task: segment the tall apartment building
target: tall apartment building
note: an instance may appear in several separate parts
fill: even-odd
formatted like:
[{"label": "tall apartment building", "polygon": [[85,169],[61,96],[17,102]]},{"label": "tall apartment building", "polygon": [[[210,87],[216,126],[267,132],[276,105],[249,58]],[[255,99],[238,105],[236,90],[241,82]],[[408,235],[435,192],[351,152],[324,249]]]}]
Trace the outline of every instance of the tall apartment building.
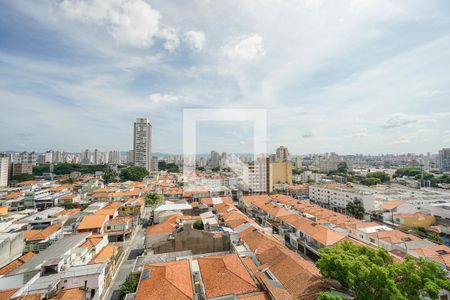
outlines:
[{"label": "tall apartment building", "polygon": [[149,171],[151,171],[151,136],[152,126],[147,118],[137,118],[134,124],[133,144],[134,156],[134,160],[133,158],[134,165],[146,168]]},{"label": "tall apartment building", "polygon": [[92,158],[91,153],[89,149],[87,149],[83,151],[80,156],[81,164],[86,165],[88,165],[92,163]]},{"label": "tall apartment building", "polygon": [[217,152],[213,150],[212,152],[211,150],[210,163],[211,168],[215,168],[219,167],[220,163],[220,154]]},{"label": "tall apartment building", "polygon": [[9,161],[9,157],[0,155],[0,188],[5,187],[8,185],[8,175]]},{"label": "tall apartment building", "polygon": [[445,172],[449,172],[450,170],[450,148],[445,148],[441,150],[439,150],[438,157],[438,165],[440,170]]},{"label": "tall apartment building", "polygon": [[244,168],[243,173],[243,181],[247,186],[249,192],[256,193],[267,193],[272,191],[270,175],[270,159],[265,157],[266,156],[262,155],[257,157],[256,161],[251,162],[248,164],[248,168]]},{"label": "tall apartment building", "polygon": [[287,147],[283,146],[281,146],[276,149],[276,162],[287,162],[289,159],[289,153]]},{"label": "tall apartment building", "polygon": [[158,157],[154,156],[153,156],[151,160],[151,171],[158,171]]},{"label": "tall apartment building", "polygon": [[37,162],[37,154],[34,152],[28,152],[24,151],[19,154],[19,162],[22,163],[26,163],[35,165]]},{"label": "tall apartment building", "polygon": [[108,156],[108,163],[111,164],[120,164],[121,162],[121,155],[120,151],[115,150],[113,151],[109,151]]}]

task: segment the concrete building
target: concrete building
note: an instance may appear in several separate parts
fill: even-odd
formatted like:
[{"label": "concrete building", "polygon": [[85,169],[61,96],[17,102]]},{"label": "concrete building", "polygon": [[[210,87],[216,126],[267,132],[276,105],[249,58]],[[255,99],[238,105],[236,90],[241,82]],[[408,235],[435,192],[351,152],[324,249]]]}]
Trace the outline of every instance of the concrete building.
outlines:
[{"label": "concrete building", "polygon": [[438,157],[438,165],[440,170],[446,172],[450,172],[450,148],[445,148],[441,150],[439,150]]},{"label": "concrete building", "polygon": [[32,164],[28,163],[15,163],[11,165],[11,175],[14,176],[22,174],[32,174],[33,166]]},{"label": "concrete building", "polygon": [[81,164],[86,165],[88,165],[92,163],[92,157],[91,153],[89,149],[87,149],[83,151],[80,156]]},{"label": "concrete building", "polygon": [[120,151],[115,150],[113,151],[109,151],[108,156],[108,164],[113,164],[117,165],[121,163],[121,156]]},{"label": "concrete building", "polygon": [[8,183],[8,173],[9,165],[9,157],[4,156],[0,156],[0,188],[5,187],[7,187]]},{"label": "concrete building", "polygon": [[276,162],[287,162],[289,159],[289,152],[286,146],[281,146],[276,149]]},{"label": "concrete building", "polygon": [[98,165],[101,164],[101,152],[97,149],[95,149],[93,153],[93,163],[94,165]]},{"label": "concrete building", "polygon": [[154,156],[153,156],[151,160],[151,171],[158,171],[158,157]]},{"label": "concrete building", "polygon": [[271,163],[270,166],[270,185],[272,189],[275,184],[281,184],[283,183],[291,185],[292,183],[292,164],[289,162],[277,162],[275,163]]},{"label": "concrete building", "polygon": [[210,163],[210,167],[212,168],[216,168],[220,166],[220,156],[219,152],[213,150],[212,152],[211,150]]},{"label": "concrete building", "polygon": [[151,169],[151,148],[152,144],[151,137],[152,126],[147,118],[137,118],[134,124],[133,144],[134,156],[134,160],[133,158],[134,165],[146,168],[149,172]]},{"label": "concrete building", "polygon": [[248,164],[248,168],[243,168],[243,180],[246,188],[249,192],[260,193],[269,193],[272,189],[270,183],[270,160],[263,155],[261,155],[254,161]]}]

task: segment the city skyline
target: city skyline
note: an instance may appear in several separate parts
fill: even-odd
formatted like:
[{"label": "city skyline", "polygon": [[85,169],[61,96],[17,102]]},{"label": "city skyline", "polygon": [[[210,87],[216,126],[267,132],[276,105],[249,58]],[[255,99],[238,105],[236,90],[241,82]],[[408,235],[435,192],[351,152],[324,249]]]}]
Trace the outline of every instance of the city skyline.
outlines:
[{"label": "city skyline", "polygon": [[[86,149],[132,149],[132,122],[137,116],[148,117],[154,128],[154,152],[182,153],[182,114],[184,108],[262,108],[267,110],[267,124],[268,150],[283,144],[296,154],[335,152],[340,153],[434,153],[450,144],[450,117],[448,63],[450,59],[450,26],[448,17],[450,5],[443,0],[425,4],[419,1],[399,2],[348,2],[330,5],[319,2],[263,2],[197,1],[187,4],[171,4],[164,1],[125,1],[119,0],[103,5],[99,1],[83,2],[66,1],[56,2],[1,2],[0,45],[0,96],[3,111],[7,111],[0,120],[1,150],[37,150],[58,149],[72,151]],[[204,148],[253,152],[247,139],[252,129],[246,124],[219,124],[206,124],[203,129]],[[121,19],[139,20],[130,26]]]}]

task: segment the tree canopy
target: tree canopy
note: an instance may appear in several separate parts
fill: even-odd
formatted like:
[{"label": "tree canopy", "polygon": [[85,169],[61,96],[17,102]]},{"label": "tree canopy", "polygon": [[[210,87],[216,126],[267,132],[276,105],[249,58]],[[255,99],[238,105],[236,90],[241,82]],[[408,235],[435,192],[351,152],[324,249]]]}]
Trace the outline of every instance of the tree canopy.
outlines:
[{"label": "tree canopy", "polygon": [[204,225],[202,219],[199,219],[195,221],[193,225],[193,228],[198,230],[202,230],[204,229]]},{"label": "tree canopy", "polygon": [[369,172],[366,177],[369,178],[377,178],[383,183],[388,182],[390,180],[390,176],[387,173],[383,172]]},{"label": "tree canopy", "polygon": [[132,274],[130,274],[127,278],[125,282],[120,286],[120,293],[119,297],[121,300],[125,298],[127,294],[133,293],[136,292],[136,291],[139,281],[138,277]]},{"label": "tree canopy", "polygon": [[[97,171],[105,172],[107,168],[107,165],[86,165],[66,163],[61,163],[63,164],[58,164],[54,165],[53,173],[57,175],[62,175],[69,174],[73,172],[80,172],[83,174],[93,174]],[[50,172],[50,164],[40,164],[42,165],[33,166],[33,175],[40,176],[44,173]]]},{"label": "tree canopy", "polygon": [[129,166],[121,171],[120,178],[124,181],[129,181],[127,180],[134,181],[142,181],[145,177],[149,175],[149,173],[144,167],[134,166]]},{"label": "tree canopy", "polygon": [[160,204],[164,201],[164,196],[154,193],[150,193],[146,195],[145,196],[144,198],[146,206],[147,205],[154,206]]},{"label": "tree canopy", "polygon": [[119,174],[114,170],[113,169],[109,169],[105,171],[102,177],[103,177],[104,183],[108,184],[112,182],[117,182],[119,178]]},{"label": "tree canopy", "polygon": [[381,183],[381,180],[378,178],[373,177],[370,177],[363,179],[360,183],[364,185],[370,186],[375,185]]},{"label": "tree canopy", "polygon": [[350,242],[343,242],[332,248],[324,248],[319,250],[320,258],[317,262],[317,266],[324,277],[338,280],[344,287],[353,291],[357,299],[373,300],[377,299],[414,300],[419,300],[428,297],[432,299],[436,299],[440,289],[450,289],[450,284],[446,271],[435,263],[422,258],[417,260],[415,258],[408,256],[401,262],[394,262],[393,259],[385,249],[381,248],[373,248],[357,245]]},{"label": "tree canopy", "polygon": [[364,216],[365,210],[362,202],[358,199],[351,202],[349,202],[346,207],[347,212],[351,214],[353,216],[360,219]]},{"label": "tree canopy", "polygon": [[34,180],[35,178],[34,176],[30,174],[24,173],[25,174],[20,174],[12,176],[10,179],[11,182],[21,182],[30,180]]}]

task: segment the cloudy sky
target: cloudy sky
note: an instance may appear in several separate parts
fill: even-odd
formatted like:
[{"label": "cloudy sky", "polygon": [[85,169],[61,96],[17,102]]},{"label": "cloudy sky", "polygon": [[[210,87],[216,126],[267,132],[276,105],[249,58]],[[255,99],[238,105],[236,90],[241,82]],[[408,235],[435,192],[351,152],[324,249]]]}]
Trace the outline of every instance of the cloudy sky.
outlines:
[{"label": "cloudy sky", "polygon": [[[295,154],[333,151],[340,153],[378,153],[433,152],[450,145],[450,1],[381,1],[217,0],[168,1],[164,0],[78,0],[16,1],[0,0],[0,150],[38,150],[55,149],[74,151],[90,148],[128,150],[132,143],[132,124],[136,117],[148,117],[153,123],[154,151],[182,153],[183,110],[191,108],[219,108],[266,109],[268,151],[273,152],[277,145],[285,145]],[[213,121],[199,121],[197,131],[199,152],[208,150],[252,152],[251,137],[254,131],[250,122]]]}]

